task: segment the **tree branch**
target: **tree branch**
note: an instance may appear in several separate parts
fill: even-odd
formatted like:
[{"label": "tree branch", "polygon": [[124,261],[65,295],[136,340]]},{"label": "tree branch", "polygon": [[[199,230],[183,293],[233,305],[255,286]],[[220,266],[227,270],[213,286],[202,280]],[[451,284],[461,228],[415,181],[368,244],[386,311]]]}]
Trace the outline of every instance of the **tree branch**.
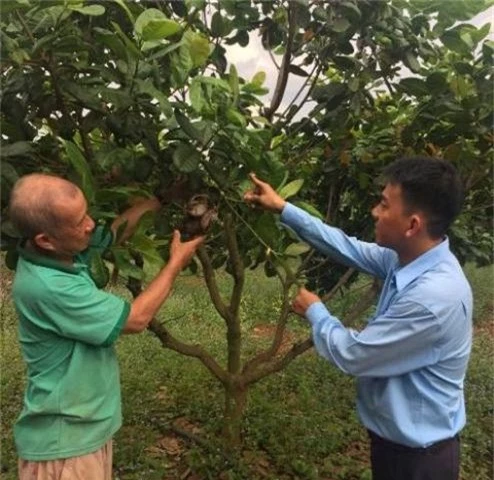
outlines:
[{"label": "tree branch", "polygon": [[91,162],[93,158],[93,151],[86,132],[82,125],[83,123],[82,114],[80,110],[78,113],[78,128],[81,138],[82,145],[87,158],[89,162]]},{"label": "tree branch", "polygon": [[290,350],[284,356],[253,371],[246,373],[244,377],[244,381],[246,385],[255,383],[265,377],[282,370],[292,361],[298,356],[304,353],[313,346],[313,341],[311,337],[301,342],[294,344]]},{"label": "tree branch", "polygon": [[316,64],[311,72],[295,96],[285,110],[282,115],[282,117],[289,113],[291,107],[295,102],[304,89],[311,78],[315,70],[317,69],[317,71],[312,79],[312,82],[306,94],[303,99],[290,115],[286,118],[283,124],[282,128],[286,126],[301,109],[305,105],[315,86],[322,70],[322,64],[318,65]]},{"label": "tree branch", "polygon": [[265,363],[272,359],[278,351],[281,345],[285,331],[290,308],[289,289],[291,285],[290,283],[284,285],[282,307],[278,321],[275,334],[271,346],[266,350],[259,353],[247,362],[244,366],[242,373],[248,376],[252,374],[260,364]]},{"label": "tree branch", "polygon": [[371,285],[359,298],[357,302],[353,307],[349,313],[350,314],[344,316],[345,325],[350,325],[363,313],[371,306],[375,299],[381,287],[381,282],[377,278],[373,280]]},{"label": "tree branch", "polygon": [[173,337],[167,329],[154,318],[149,324],[148,329],[154,333],[159,339],[164,347],[168,348],[189,357],[193,357],[199,359],[210,372],[224,384],[228,383],[228,374],[215,360],[212,356],[199,345],[192,345],[184,343]]},{"label": "tree branch", "polygon": [[205,280],[212,302],[220,316],[228,323],[231,317],[231,314],[220,294],[214,270],[209,256],[204,246],[201,246],[196,253],[201,263],[203,270]]},{"label": "tree branch", "polygon": [[326,294],[321,298],[321,302],[325,303],[332,299],[339,289],[344,285],[345,285],[351,276],[355,271],[355,269],[353,268],[349,268],[345,273],[339,280],[335,286]]},{"label": "tree branch", "polygon": [[[215,360],[208,352],[198,345],[192,345],[184,343],[173,337],[169,331],[154,317],[149,324],[148,329],[154,333],[159,339],[164,347],[165,347],[187,356],[198,358],[209,371],[224,384],[228,384],[229,378],[227,373]],[[127,282],[127,287],[135,299],[142,291],[142,281],[130,277]],[[133,253],[133,257],[138,267],[142,268],[143,264],[142,257],[138,254]]]},{"label": "tree branch", "polygon": [[239,310],[244,283],[244,265],[239,250],[231,213],[227,213],[224,218],[224,227],[227,250],[228,250],[232,269],[232,275],[234,283],[230,300],[229,311],[229,315],[227,323],[228,366],[228,370],[230,374],[239,374],[241,367],[241,332],[239,316]]},{"label": "tree branch", "polygon": [[271,103],[270,107],[265,111],[264,116],[266,118],[271,122],[273,116],[280,104],[286,89],[292,52],[293,40],[295,33],[296,22],[292,14],[291,8],[289,3],[288,8],[288,30],[286,47],[279,72],[276,86]]},{"label": "tree branch", "polygon": [[232,266],[232,270],[234,282],[234,285],[231,297],[230,306],[230,310],[233,316],[237,317],[239,309],[245,278],[244,272],[245,268],[243,262],[239,249],[231,214],[226,214],[224,218],[224,223],[226,243]]}]

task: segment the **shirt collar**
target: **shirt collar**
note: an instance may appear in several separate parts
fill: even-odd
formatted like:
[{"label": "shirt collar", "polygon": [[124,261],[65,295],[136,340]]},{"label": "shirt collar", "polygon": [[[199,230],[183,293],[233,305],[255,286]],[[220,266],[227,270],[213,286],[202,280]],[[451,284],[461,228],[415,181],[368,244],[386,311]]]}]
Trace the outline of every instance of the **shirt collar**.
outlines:
[{"label": "shirt collar", "polygon": [[83,264],[75,262],[71,265],[38,253],[34,251],[25,248],[26,239],[18,243],[17,250],[20,256],[25,260],[36,265],[54,269],[69,273],[73,273],[76,274],[83,270],[84,266]]},{"label": "shirt collar", "polygon": [[432,268],[451,254],[449,247],[449,240],[447,236],[443,241],[434,247],[424,253],[408,264],[396,270],[395,275],[396,289],[400,291],[430,268]]}]

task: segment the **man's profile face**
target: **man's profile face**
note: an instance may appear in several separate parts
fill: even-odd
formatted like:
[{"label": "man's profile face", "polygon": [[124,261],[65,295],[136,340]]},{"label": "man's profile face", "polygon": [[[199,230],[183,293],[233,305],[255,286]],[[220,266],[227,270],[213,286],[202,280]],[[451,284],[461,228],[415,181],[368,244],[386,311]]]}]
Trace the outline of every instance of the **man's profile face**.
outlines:
[{"label": "man's profile face", "polygon": [[403,199],[401,186],[398,184],[388,184],[383,189],[379,203],[372,209],[372,215],[375,221],[375,240],[378,245],[396,250],[398,250],[405,238],[405,233],[408,229],[410,225],[410,215],[407,213]]},{"label": "man's profile face", "polygon": [[79,253],[88,247],[91,234],[94,229],[95,223],[88,214],[87,209],[87,203],[81,191],[74,197],[67,197],[57,205],[61,225],[57,231],[52,235],[52,240],[57,254],[67,257],[71,257]]}]

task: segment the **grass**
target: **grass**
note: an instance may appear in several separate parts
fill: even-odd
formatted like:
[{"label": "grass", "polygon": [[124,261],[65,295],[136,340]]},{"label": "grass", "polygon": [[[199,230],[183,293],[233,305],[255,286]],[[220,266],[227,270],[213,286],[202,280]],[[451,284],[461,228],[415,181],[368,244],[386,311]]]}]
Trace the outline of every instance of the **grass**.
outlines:
[{"label": "grass", "polygon": [[[139,335],[121,337],[117,346],[121,367],[124,425],[115,438],[114,452],[115,480],[132,480],[210,479],[219,480],[316,480],[367,480],[371,478],[366,433],[356,417],[354,380],[332,367],[312,352],[308,352],[291,363],[287,369],[260,382],[251,389],[244,424],[244,445],[242,451],[232,457],[225,457],[216,440],[221,424],[224,391],[199,362],[162,348],[158,340],[149,332]],[[491,267],[478,269],[468,265],[466,270],[475,291],[475,340],[466,386],[468,424],[462,435],[462,480],[489,480],[493,478],[493,361],[492,296],[493,272]],[[3,274],[1,313],[1,480],[16,479],[16,458],[12,435],[12,426],[21,407],[24,384],[24,369],[16,339],[15,313],[9,298],[9,277]],[[224,324],[215,314],[200,279],[184,276],[179,279],[172,296],[161,311],[161,318],[176,336],[191,343],[200,343],[223,364],[225,360]],[[245,357],[269,340],[262,334],[270,331],[280,305],[277,283],[254,273],[249,276],[241,309]],[[289,324],[291,338],[304,338],[308,333],[307,325],[292,317]],[[342,312],[352,301],[348,296],[332,306]],[[221,289],[228,291],[227,276],[221,278]],[[189,438],[179,435],[179,431],[189,432]]]}]

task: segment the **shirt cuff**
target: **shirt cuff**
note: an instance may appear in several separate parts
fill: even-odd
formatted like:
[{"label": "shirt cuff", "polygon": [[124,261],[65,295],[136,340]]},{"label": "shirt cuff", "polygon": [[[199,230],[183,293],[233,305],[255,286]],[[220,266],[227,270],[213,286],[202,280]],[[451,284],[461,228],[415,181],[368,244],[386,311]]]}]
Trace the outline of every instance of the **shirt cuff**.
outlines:
[{"label": "shirt cuff", "polygon": [[304,316],[308,319],[312,326],[317,324],[324,320],[331,320],[331,316],[329,312],[325,306],[322,302],[313,302],[307,309]]},{"label": "shirt cuff", "polygon": [[303,212],[303,210],[288,202],[286,202],[283,209],[281,213],[281,219],[282,223],[289,225],[294,223],[300,216],[300,212]]}]

